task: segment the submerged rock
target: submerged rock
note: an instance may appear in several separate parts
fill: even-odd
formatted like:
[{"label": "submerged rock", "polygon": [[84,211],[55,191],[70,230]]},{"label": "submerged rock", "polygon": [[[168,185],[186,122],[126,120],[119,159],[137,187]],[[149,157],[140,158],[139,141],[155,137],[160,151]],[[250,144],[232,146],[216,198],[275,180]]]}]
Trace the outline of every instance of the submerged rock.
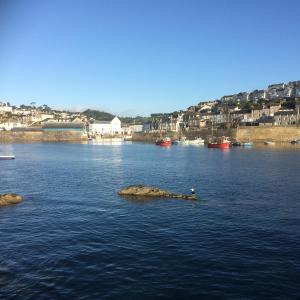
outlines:
[{"label": "submerged rock", "polygon": [[197,196],[195,195],[191,195],[175,194],[170,192],[156,187],[141,185],[132,185],[119,191],[118,195],[131,196],[154,197],[169,198],[178,198],[192,200],[197,200]]},{"label": "submerged rock", "polygon": [[16,204],[20,203],[23,199],[23,197],[22,196],[17,194],[10,193],[8,194],[0,194],[0,206],[4,206],[9,205]]}]

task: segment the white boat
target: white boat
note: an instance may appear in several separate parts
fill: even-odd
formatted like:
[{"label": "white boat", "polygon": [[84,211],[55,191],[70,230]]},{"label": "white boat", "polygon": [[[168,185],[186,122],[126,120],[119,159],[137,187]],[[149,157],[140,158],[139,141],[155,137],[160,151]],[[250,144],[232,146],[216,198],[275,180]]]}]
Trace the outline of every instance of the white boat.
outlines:
[{"label": "white boat", "polygon": [[187,140],[183,141],[183,144],[194,145],[204,144],[205,140],[200,137],[197,138],[193,139],[195,140]]},{"label": "white boat", "polygon": [[124,137],[124,141],[132,141],[132,135],[127,135],[125,136]]},{"label": "white boat", "polygon": [[0,160],[8,160],[15,159],[15,156],[11,155],[0,155]]},{"label": "white boat", "polygon": [[241,146],[249,147],[253,146],[253,142],[249,141],[250,142],[243,142],[242,141]]},{"label": "white boat", "polygon": [[275,145],[275,142],[273,141],[264,141],[264,144],[267,145]]}]

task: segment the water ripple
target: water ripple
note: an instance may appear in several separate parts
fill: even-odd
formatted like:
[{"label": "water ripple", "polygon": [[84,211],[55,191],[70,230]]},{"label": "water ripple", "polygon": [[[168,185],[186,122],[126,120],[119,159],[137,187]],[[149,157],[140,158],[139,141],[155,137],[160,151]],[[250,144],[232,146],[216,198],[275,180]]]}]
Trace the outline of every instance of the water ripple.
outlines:
[{"label": "water ripple", "polygon": [[[173,147],[168,149],[142,144],[106,145],[50,144],[20,144],[3,146],[14,151],[17,159],[0,165],[0,192],[17,192],[25,195],[25,201],[19,205],[0,208],[0,299],[217,299],[300,299],[300,290],[297,279],[300,275],[300,204],[298,200],[299,188],[300,152],[295,150],[258,148],[246,149],[233,149],[225,153],[201,147]],[[193,186],[199,194],[201,199],[197,204],[187,201],[165,200],[143,201],[118,197],[117,191],[127,185],[138,183],[156,185],[181,193],[188,193]]]}]

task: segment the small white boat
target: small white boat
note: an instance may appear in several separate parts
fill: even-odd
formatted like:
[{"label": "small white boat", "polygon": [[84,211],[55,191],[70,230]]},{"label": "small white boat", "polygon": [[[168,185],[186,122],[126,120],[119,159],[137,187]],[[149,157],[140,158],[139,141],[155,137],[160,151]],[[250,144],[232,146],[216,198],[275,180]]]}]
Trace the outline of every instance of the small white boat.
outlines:
[{"label": "small white boat", "polygon": [[132,141],[132,135],[127,135],[125,136],[124,137],[124,141]]},{"label": "small white boat", "polygon": [[264,144],[267,145],[275,145],[275,142],[273,141],[264,141]]},{"label": "small white boat", "polygon": [[193,139],[195,140],[187,140],[183,141],[183,144],[194,145],[204,144],[205,140],[200,137],[197,138]]},{"label": "small white boat", "polygon": [[253,146],[253,142],[243,142],[242,141],[241,146],[249,147]]},{"label": "small white boat", "polygon": [[15,156],[11,155],[0,155],[0,160],[10,160],[15,159]]}]

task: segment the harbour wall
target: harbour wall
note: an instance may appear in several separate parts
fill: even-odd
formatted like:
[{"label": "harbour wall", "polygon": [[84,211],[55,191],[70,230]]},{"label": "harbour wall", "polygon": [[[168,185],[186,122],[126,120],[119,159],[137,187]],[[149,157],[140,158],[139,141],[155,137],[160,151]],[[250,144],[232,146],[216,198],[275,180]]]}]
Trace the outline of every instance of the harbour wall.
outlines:
[{"label": "harbour wall", "polygon": [[[179,134],[178,132],[170,131],[172,132],[164,131],[160,131],[162,132],[140,133],[134,133],[132,137],[132,141],[154,143],[156,140],[165,136],[168,136],[173,139],[177,139],[179,138]],[[208,139],[208,137],[212,135],[211,129],[205,128],[203,128],[204,129],[186,131],[182,134],[188,139],[194,139],[198,137],[200,137],[204,139]],[[216,136],[229,136],[235,138],[236,133],[236,129],[219,129],[213,131],[213,135]]]},{"label": "harbour wall", "polygon": [[248,125],[244,127],[239,127],[236,131],[236,139],[239,141],[246,141],[250,140],[254,142],[262,142],[266,140],[270,140],[280,142],[289,142],[294,139],[300,139],[300,127],[296,126],[253,126],[249,127]]},{"label": "harbour wall", "polygon": [[[218,129],[213,131],[213,136],[228,136],[235,140],[242,141],[246,141],[250,140],[254,142],[262,142],[266,140],[271,140],[279,142],[289,142],[294,139],[300,139],[300,126],[246,126],[235,129]],[[50,142],[87,141],[87,135],[82,132],[76,131],[49,131],[38,130],[34,131],[0,131],[0,143],[29,142]],[[134,133],[132,137],[132,141],[153,143],[158,139],[165,136],[169,136],[173,139],[179,138],[179,133],[175,132],[153,132],[149,133]],[[197,137],[201,137],[205,139],[212,135],[211,129],[203,128],[204,129],[186,131],[184,134],[188,139],[193,139]]]},{"label": "harbour wall", "polygon": [[85,141],[87,140],[87,135],[81,132],[73,131],[45,131],[39,130],[41,131],[0,131],[0,143],[4,143],[27,142],[52,142]]},{"label": "harbour wall", "polygon": [[[294,139],[300,139],[300,126],[247,126],[243,127],[229,129],[216,129],[212,132],[214,136],[227,136],[233,139],[233,140],[244,141],[262,142],[268,140],[279,142],[289,142]],[[155,132],[153,133],[137,133],[133,134],[133,141],[146,142],[153,143],[158,139],[165,136],[169,136],[173,139],[179,138],[179,134],[176,132]],[[211,130],[206,128],[196,130],[183,132],[185,136],[189,139],[193,139],[197,137],[200,137],[207,140],[212,134]]]}]

